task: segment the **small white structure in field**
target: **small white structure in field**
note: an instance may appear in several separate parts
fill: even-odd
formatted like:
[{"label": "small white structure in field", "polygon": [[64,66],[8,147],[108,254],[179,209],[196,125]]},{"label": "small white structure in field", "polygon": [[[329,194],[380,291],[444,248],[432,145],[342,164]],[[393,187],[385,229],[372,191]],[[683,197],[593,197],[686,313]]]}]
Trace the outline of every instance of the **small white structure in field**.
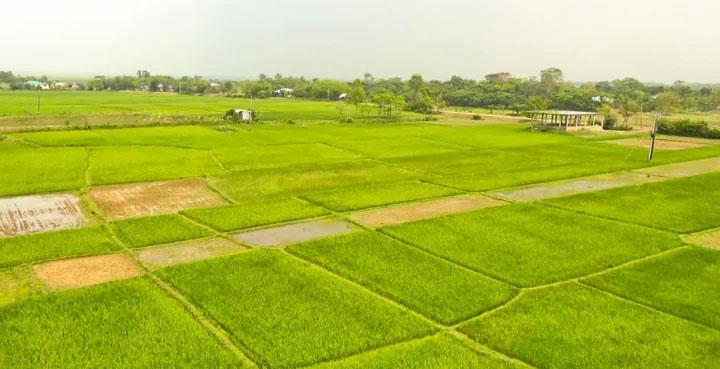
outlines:
[{"label": "small white structure in field", "polygon": [[343,93],[339,95],[339,100],[346,100],[348,96],[348,94],[347,93]]},{"label": "small white structure in field", "polygon": [[242,122],[251,122],[254,115],[253,112],[254,111],[242,109],[230,109],[232,110],[227,111],[224,118],[225,119],[231,118]]}]

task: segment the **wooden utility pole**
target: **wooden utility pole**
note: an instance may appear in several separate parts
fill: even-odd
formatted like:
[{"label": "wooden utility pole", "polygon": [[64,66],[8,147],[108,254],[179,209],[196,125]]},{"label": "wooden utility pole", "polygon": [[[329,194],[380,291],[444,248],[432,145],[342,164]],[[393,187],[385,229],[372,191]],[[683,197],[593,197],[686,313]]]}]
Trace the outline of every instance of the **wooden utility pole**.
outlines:
[{"label": "wooden utility pole", "polygon": [[651,142],[648,159],[648,162],[652,162],[654,155],[656,139],[656,137],[658,126],[658,120],[656,119],[653,127],[651,131]]}]

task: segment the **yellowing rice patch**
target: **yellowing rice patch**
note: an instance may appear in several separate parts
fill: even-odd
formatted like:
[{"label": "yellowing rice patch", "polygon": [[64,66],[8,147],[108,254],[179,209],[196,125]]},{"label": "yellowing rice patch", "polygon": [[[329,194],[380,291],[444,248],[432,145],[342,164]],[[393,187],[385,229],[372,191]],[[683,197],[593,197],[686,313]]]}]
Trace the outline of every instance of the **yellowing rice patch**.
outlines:
[{"label": "yellowing rice patch", "polygon": [[720,229],[715,229],[717,230],[713,230],[690,235],[683,237],[687,242],[697,245],[713,249],[720,250]]}]

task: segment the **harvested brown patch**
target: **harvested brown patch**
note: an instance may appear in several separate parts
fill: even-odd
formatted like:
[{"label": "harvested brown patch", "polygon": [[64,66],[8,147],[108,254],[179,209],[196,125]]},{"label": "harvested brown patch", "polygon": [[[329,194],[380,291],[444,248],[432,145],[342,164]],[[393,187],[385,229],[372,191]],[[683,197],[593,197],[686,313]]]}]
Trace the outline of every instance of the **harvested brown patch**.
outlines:
[{"label": "harvested brown patch", "polygon": [[209,259],[222,256],[226,256],[236,254],[246,248],[226,239],[219,238],[203,241],[157,247],[140,251],[139,259],[151,268],[158,268],[185,263]]},{"label": "harvested brown patch", "polygon": [[720,158],[712,158],[679,163],[652,167],[635,170],[635,172],[650,175],[676,178],[694,176],[714,172],[720,172]]},{"label": "harvested brown patch", "polygon": [[467,212],[484,208],[499,206],[507,203],[484,196],[464,196],[459,197],[434,200],[420,203],[404,204],[357,213],[350,216],[353,220],[371,227],[380,227],[400,224],[453,214]]},{"label": "harvested brown patch", "polygon": [[254,231],[234,235],[233,238],[248,245],[260,247],[280,247],[284,245],[302,242],[344,234],[360,230],[358,228],[347,222],[339,220],[316,220]]},{"label": "harvested brown patch", "polygon": [[117,255],[107,255],[64,260],[42,264],[35,267],[36,272],[38,276],[47,286],[50,290],[58,290],[83,287],[107,282],[135,277],[143,274],[143,270],[128,256],[116,254]]},{"label": "harvested brown patch", "polygon": [[512,201],[523,202],[529,202],[578,194],[598,191],[659,181],[664,180],[659,177],[655,177],[643,174],[628,172],[618,172],[587,177],[571,180],[539,185],[530,187],[507,191],[498,191],[493,194]]},{"label": "harvested brown patch", "polygon": [[90,195],[109,218],[116,219],[129,217],[155,215],[165,213],[171,213],[190,208],[219,206],[227,203],[218,194],[207,188],[204,182],[198,179],[183,180],[97,187],[90,190]]},{"label": "harvested brown patch", "polygon": [[[698,142],[681,141],[661,139],[656,140],[655,148],[661,150],[683,150],[707,146],[706,144]],[[626,146],[649,148],[651,142],[650,139],[623,139],[617,140],[602,141],[609,143]]]},{"label": "harvested brown patch", "polygon": [[0,237],[11,236],[51,231],[78,227],[87,223],[79,205],[79,200],[76,196],[69,194],[61,194],[59,195],[50,195],[28,196],[0,199]]},{"label": "harvested brown patch", "polygon": [[711,231],[697,234],[690,235],[683,238],[687,241],[693,244],[713,249],[720,250],[720,229]]}]

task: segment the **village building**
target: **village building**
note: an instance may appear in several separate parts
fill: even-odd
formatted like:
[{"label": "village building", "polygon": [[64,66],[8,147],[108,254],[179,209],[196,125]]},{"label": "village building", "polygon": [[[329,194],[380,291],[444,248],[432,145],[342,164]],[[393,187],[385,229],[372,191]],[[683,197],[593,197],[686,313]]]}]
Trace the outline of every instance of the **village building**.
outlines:
[{"label": "village building", "polygon": [[276,97],[292,97],[294,93],[294,90],[289,88],[280,88],[282,89],[275,90],[274,93]]},{"label": "village building", "polygon": [[41,81],[34,80],[30,80],[23,83],[26,85],[30,87],[30,88],[42,90],[49,90],[50,86],[46,83]]}]

